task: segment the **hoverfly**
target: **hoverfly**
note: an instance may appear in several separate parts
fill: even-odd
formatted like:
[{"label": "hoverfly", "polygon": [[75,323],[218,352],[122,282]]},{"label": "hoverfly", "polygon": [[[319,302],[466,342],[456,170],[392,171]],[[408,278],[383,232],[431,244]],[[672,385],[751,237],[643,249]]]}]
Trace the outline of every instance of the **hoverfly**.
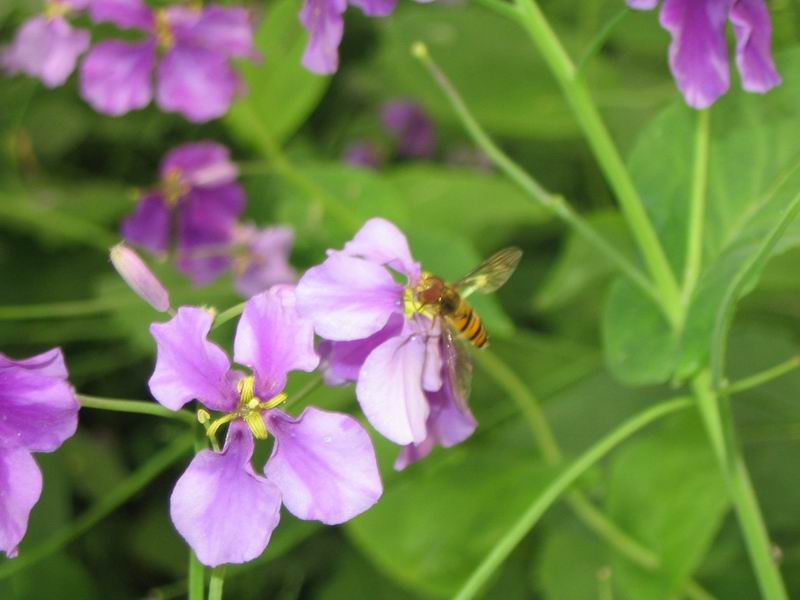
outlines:
[{"label": "hoverfly", "polygon": [[488,333],[479,315],[465,299],[474,292],[487,294],[495,291],[506,283],[516,268],[522,255],[522,251],[514,246],[499,251],[484,261],[477,267],[450,285],[440,277],[424,272],[416,290],[416,302],[423,308],[442,318],[452,328],[477,348],[483,348],[488,342]]}]

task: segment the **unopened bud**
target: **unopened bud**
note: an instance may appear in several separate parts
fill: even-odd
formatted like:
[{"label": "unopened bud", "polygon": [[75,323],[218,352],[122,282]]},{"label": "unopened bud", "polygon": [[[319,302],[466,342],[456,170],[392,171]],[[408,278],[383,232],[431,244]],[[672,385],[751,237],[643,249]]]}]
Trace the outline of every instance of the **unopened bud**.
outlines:
[{"label": "unopened bud", "polygon": [[167,312],[170,308],[170,302],[168,292],[141,258],[130,248],[123,243],[119,243],[110,250],[111,261],[117,271],[133,291],[157,310],[161,312]]}]

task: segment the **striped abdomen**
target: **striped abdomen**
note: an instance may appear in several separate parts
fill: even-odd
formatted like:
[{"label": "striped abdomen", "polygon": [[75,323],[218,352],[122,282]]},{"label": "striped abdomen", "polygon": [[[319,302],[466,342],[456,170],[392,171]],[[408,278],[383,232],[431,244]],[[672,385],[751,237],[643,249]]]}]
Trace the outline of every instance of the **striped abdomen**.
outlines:
[{"label": "striped abdomen", "polygon": [[485,327],[481,319],[474,309],[464,300],[459,297],[459,303],[453,311],[446,315],[448,322],[462,335],[478,348],[484,347],[488,341],[488,335]]}]

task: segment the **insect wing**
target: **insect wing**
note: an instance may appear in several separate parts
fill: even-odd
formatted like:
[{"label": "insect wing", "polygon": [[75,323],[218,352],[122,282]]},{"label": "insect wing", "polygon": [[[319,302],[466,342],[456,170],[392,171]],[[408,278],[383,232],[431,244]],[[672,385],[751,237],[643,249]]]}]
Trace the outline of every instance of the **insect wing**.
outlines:
[{"label": "insect wing", "polygon": [[443,335],[444,357],[447,370],[447,375],[451,384],[455,401],[458,407],[464,411],[468,411],[468,401],[471,390],[471,384],[473,369],[472,359],[467,342],[449,326],[444,328]]},{"label": "insect wing", "polygon": [[458,280],[453,285],[459,292],[463,298],[475,292],[486,294],[496,291],[506,283],[516,269],[523,252],[518,247],[510,247],[499,251],[485,260],[476,268]]}]

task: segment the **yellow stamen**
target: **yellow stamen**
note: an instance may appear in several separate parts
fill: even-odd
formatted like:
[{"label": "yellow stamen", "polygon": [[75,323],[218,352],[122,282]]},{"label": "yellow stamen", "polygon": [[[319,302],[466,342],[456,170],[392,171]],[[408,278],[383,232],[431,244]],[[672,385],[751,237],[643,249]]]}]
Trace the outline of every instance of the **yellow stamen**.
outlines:
[{"label": "yellow stamen", "polygon": [[208,437],[214,438],[220,426],[229,422],[240,416],[238,412],[233,412],[224,415],[216,420],[208,427],[207,432]]},{"label": "yellow stamen", "polygon": [[209,422],[211,418],[210,414],[204,409],[199,409],[197,412],[197,419],[200,424],[205,424]]},{"label": "yellow stamen", "polygon": [[437,313],[435,306],[428,304],[424,304],[418,301],[417,296],[427,277],[429,277],[431,273],[423,272],[419,282],[416,286],[405,286],[403,294],[403,301],[404,315],[409,319],[418,313],[432,319],[436,317]]},{"label": "yellow stamen", "polygon": [[260,408],[265,409],[271,409],[277,407],[288,399],[288,397],[285,393],[281,393],[274,397],[268,401],[260,404]]},{"label": "yellow stamen", "polygon": [[71,10],[69,5],[58,0],[52,0],[46,3],[45,16],[49,19],[66,16]]},{"label": "yellow stamen", "polygon": [[[262,415],[262,411],[275,408],[287,400],[288,396],[283,393],[279,394],[267,401],[263,401],[256,395],[254,375],[242,378],[237,384],[237,390],[240,396],[239,404],[237,409],[218,418],[207,428],[207,435],[214,440],[216,433],[221,426],[240,417],[247,425],[256,439],[266,439],[269,435]],[[207,414],[201,409],[198,413],[198,421],[201,412]]]},{"label": "yellow stamen", "polygon": [[240,395],[240,404],[245,405],[255,398],[255,385],[254,376],[250,375],[240,380],[237,385],[237,390]]},{"label": "yellow stamen", "polygon": [[173,46],[175,42],[173,34],[170,27],[167,13],[163,8],[156,11],[155,29],[156,37],[160,50],[168,50]]},{"label": "yellow stamen", "polygon": [[256,410],[249,412],[243,417],[250,429],[254,437],[258,439],[265,439],[269,436],[262,416],[260,411]]},{"label": "yellow stamen", "polygon": [[164,174],[161,184],[161,189],[166,203],[170,208],[174,208],[182,197],[188,193],[190,188],[183,180],[181,170],[176,168],[171,168]]}]

